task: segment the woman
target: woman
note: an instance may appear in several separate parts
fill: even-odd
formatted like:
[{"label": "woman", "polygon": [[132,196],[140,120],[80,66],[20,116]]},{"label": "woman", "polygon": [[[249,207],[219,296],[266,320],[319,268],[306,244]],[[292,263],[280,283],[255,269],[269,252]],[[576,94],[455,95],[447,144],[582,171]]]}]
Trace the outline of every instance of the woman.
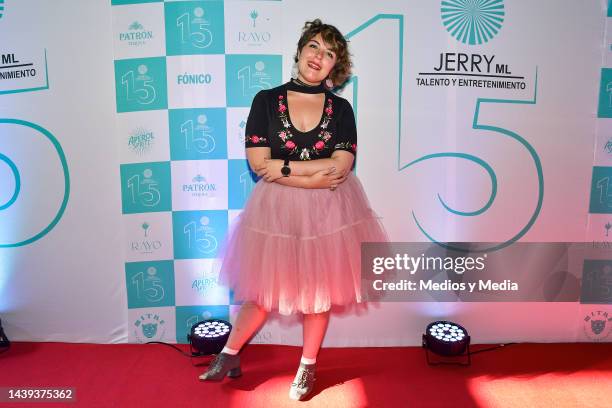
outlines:
[{"label": "woman", "polygon": [[386,241],[385,232],[369,205],[360,183],[351,171],[356,151],[356,128],[353,110],[347,101],[330,92],[331,87],[342,85],[350,75],[351,65],[347,42],[337,29],[316,19],[305,24],[297,49],[293,79],[280,87],[259,92],[254,98],[246,128],[246,145],[249,164],[262,179],[257,183],[227,243],[220,276],[234,291],[234,298],[243,302],[226,346],[199,378],[203,380],[221,380],[226,375],[233,377],[241,375],[238,352],[264,322],[269,311],[277,310],[282,314],[302,313],[304,317],[303,328],[303,353],[299,368],[290,390],[290,399],[303,399],[313,389],[316,358],[326,330],[331,305],[345,305],[361,301],[360,242]]}]

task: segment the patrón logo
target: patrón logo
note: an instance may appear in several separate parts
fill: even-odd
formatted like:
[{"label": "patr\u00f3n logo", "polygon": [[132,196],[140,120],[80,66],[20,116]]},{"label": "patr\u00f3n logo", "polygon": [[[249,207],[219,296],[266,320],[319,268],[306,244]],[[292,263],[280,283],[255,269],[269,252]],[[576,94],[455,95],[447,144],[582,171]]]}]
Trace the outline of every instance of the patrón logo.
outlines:
[{"label": "patr\u00f3n logo", "polygon": [[213,183],[209,183],[205,177],[199,174],[192,178],[192,183],[187,184],[183,184],[182,189],[183,192],[191,193],[191,195],[195,197],[199,197],[214,196],[216,192],[216,185]]},{"label": "patr\u00f3n logo", "polygon": [[119,37],[120,41],[124,42],[128,42],[129,46],[140,46],[145,45],[147,40],[153,40],[153,32],[145,29],[143,25],[137,21],[135,21],[128,26],[128,31],[119,33]]},{"label": "patr\u00f3n logo", "polygon": [[442,0],[441,5],[441,15],[443,24],[449,33],[455,38],[465,44],[476,45],[485,43],[492,39],[501,29],[505,17],[504,0]]}]

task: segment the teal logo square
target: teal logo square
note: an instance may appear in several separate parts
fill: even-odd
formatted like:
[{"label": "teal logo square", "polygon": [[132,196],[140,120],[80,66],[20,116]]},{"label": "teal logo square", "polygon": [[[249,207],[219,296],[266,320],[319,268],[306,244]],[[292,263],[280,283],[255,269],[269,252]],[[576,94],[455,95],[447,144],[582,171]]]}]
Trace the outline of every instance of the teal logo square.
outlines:
[{"label": "teal logo square", "polygon": [[190,332],[192,326],[201,321],[211,319],[221,319],[229,322],[229,305],[221,305],[219,306],[176,306],[176,342],[182,344],[188,344],[187,336]]},{"label": "teal logo square", "polygon": [[608,3],[607,13],[607,17],[612,17],[612,0],[609,0]]},{"label": "teal logo square", "polygon": [[166,50],[168,56],[183,55],[214,54],[223,54],[225,50],[224,10],[223,1],[186,1],[165,3]]},{"label": "teal logo square", "polygon": [[227,85],[226,90],[227,106],[232,107],[250,107],[253,98],[260,90],[273,88],[281,84],[282,76],[282,57],[279,55],[226,55],[226,79]]},{"label": "teal logo square", "polygon": [[126,281],[128,302],[128,309],[137,308],[152,307],[175,306],[175,286],[173,261],[167,260],[163,261],[135,262],[125,264]]},{"label": "teal logo square", "polygon": [[247,160],[237,159],[228,160],[228,205],[229,209],[242,209],[256,184],[257,180],[257,175],[251,171]]},{"label": "teal logo square", "polygon": [[592,213],[604,213],[608,214],[612,213],[612,167],[597,167],[593,167],[593,172],[591,188],[589,212]]},{"label": "teal logo square", "polygon": [[174,257],[177,259],[196,259],[215,258],[220,245],[225,237],[228,226],[228,216],[226,210],[203,210],[201,211],[187,211],[173,212],[173,229]]},{"label": "teal logo square", "polygon": [[125,164],[120,166],[122,203],[123,214],[167,211],[171,211],[171,177],[170,162],[152,162],[148,163]]},{"label": "teal logo square", "polygon": [[608,68],[603,68],[601,72],[600,90],[599,94],[598,115],[599,118],[612,118],[612,69]]},{"label": "teal logo square", "polygon": [[178,109],[169,111],[170,150],[171,160],[227,159],[226,114],[225,108],[208,108],[206,109]]},{"label": "teal logo square", "polygon": [[146,58],[119,60],[115,60],[115,79],[117,112],[125,112],[155,110],[167,108],[167,91],[166,62],[165,57],[157,57],[153,58]]}]

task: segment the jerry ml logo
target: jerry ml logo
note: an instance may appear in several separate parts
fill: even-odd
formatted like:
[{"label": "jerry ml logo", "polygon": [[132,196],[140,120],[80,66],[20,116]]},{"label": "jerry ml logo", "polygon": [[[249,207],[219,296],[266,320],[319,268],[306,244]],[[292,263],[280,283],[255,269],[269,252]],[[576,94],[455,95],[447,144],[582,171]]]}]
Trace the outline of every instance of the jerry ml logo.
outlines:
[{"label": "jerry ml logo", "polygon": [[[513,90],[525,90],[527,85],[524,75],[513,74],[510,64],[503,60],[498,59],[496,55],[490,54],[454,52],[440,52],[438,60],[428,72],[419,72],[416,80],[418,86],[473,88],[495,88]],[[448,32],[460,42],[470,45],[481,45],[486,43],[498,34],[504,20],[505,13],[503,0],[442,0],[441,5],[441,11],[442,21]]]},{"label": "jerry ml logo", "polygon": [[37,77],[37,72],[33,62],[25,62],[17,59],[14,53],[10,53],[6,54],[0,54],[0,69],[9,69],[6,71],[0,71],[0,80],[5,79],[17,79],[33,77]]},{"label": "jerry ml logo", "polygon": [[148,40],[153,40],[153,32],[144,28],[144,26],[137,21],[135,21],[128,26],[128,31],[119,33],[119,40],[122,42],[127,42],[129,46],[137,47],[145,45]]},{"label": "jerry ml logo", "polygon": [[155,138],[153,132],[141,127],[139,127],[132,131],[128,138],[128,147],[135,153],[140,156],[141,156],[149,152],[153,146],[153,142]]},{"label": "jerry ml logo", "polygon": [[[265,31],[257,30],[257,19],[259,16],[259,12],[256,10],[252,10],[249,14],[249,16],[252,21],[251,30],[238,31],[238,43],[245,43],[249,46],[259,46],[263,45],[267,43],[271,40],[272,35],[269,31]],[[269,18],[265,20],[269,22]]]},{"label": "jerry ml logo", "polygon": [[149,231],[151,227],[149,223],[145,221],[141,226],[144,236],[139,240],[132,241],[130,245],[130,251],[141,254],[151,254],[158,250],[162,248],[162,242],[158,240],[150,239],[149,236]]}]

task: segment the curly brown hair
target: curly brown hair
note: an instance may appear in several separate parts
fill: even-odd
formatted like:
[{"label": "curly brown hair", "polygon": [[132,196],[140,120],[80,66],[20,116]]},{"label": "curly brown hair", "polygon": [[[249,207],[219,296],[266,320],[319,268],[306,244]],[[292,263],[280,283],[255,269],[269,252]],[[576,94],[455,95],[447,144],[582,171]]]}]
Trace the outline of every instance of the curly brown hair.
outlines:
[{"label": "curly brown hair", "polygon": [[336,63],[330,72],[329,77],[333,82],[335,87],[343,85],[351,75],[352,66],[351,57],[348,47],[348,42],[337,28],[333,25],[325,24],[319,19],[306,22],[302,30],[302,34],[298,42],[297,48],[297,52],[294,56],[294,61],[298,63],[298,54],[307,43],[318,34],[320,33],[325,43],[329,45],[331,49],[336,55]]}]

